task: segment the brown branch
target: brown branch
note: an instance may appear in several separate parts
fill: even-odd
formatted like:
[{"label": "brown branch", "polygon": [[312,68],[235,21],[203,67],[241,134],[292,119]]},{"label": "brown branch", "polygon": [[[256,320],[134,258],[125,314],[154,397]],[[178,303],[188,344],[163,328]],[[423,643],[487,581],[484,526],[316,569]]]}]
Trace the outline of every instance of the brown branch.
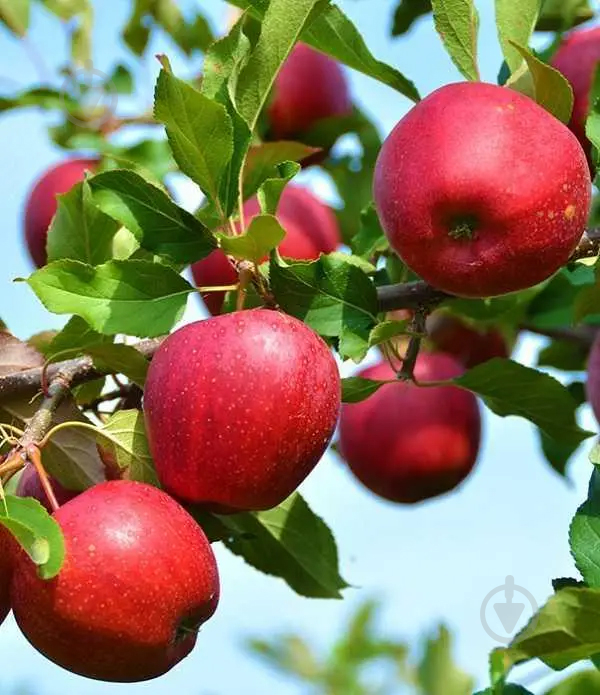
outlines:
[{"label": "brown branch", "polygon": [[422,281],[416,281],[414,282],[383,286],[377,288],[377,294],[380,311],[390,311],[404,309],[411,309],[415,310],[423,306],[431,308],[438,304],[451,295],[435,288]]}]

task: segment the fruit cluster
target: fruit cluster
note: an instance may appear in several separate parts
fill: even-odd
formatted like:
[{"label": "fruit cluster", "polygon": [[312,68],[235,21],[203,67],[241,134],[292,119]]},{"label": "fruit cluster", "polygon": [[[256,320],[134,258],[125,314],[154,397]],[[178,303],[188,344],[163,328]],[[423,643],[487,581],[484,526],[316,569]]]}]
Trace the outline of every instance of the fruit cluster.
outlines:
[{"label": "fruit cluster", "polygon": [[[182,504],[221,515],[270,509],[285,500],[310,473],[326,451],[339,420],[339,449],[356,477],[377,496],[410,505],[450,491],[465,479],[477,461],[481,432],[479,408],[474,394],[445,383],[481,362],[510,354],[510,340],[495,328],[482,330],[442,311],[428,317],[426,349],[417,356],[411,379],[398,379],[398,346],[377,364],[359,372],[364,378],[388,382],[364,402],[341,405],[339,371],[329,346],[304,323],[276,309],[258,308],[222,314],[225,292],[211,290],[237,283],[237,265],[219,248],[191,268],[211,317],[180,328],[164,341],[151,362],[144,393],[143,415],[161,489],[123,479],[101,483],[78,495],[56,486],[60,507],[52,513],[65,535],[66,561],[58,576],[48,581],[39,577],[33,563],[6,531],[0,537],[0,605],[4,617],[10,608],[27,639],[52,661],[78,674],[110,681],[138,681],[162,675],[191,651],[199,627],[213,615],[220,597],[216,561],[204,532]],[[373,188],[378,214],[390,245],[411,270],[434,287],[460,297],[488,297],[528,288],[546,279],[566,263],[582,236],[590,208],[591,184],[587,155],[571,131],[529,98],[507,88],[481,83],[448,84],[419,103],[401,120],[383,144],[375,170]],[[352,108],[344,75],[333,60],[299,43],[278,75],[268,113],[267,138],[300,138],[323,119],[350,115]],[[287,232],[278,252],[295,260],[312,260],[339,249],[342,239],[334,212],[303,187],[290,185],[283,191],[277,217]],[[30,194],[25,215],[25,236],[31,257],[38,266],[46,264],[46,232],[56,209],[56,195],[65,192],[99,166],[96,159],[72,159],[46,172]],[[49,504],[35,469],[25,468],[17,492]],[[566,72],[587,38],[567,41],[555,61]],[[590,80],[572,81],[580,104],[571,127],[583,139],[580,121]],[[246,224],[261,211],[255,197],[242,207]],[[590,398],[600,412],[600,397],[590,383]],[[600,55],[600,42],[592,32],[594,62]]]}]

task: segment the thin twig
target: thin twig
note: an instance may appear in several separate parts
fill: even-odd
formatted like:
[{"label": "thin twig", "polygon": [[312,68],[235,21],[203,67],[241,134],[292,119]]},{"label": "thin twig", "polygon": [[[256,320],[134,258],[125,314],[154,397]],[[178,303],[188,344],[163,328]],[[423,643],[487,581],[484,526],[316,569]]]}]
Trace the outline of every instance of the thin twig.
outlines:
[{"label": "thin twig", "polygon": [[411,322],[410,331],[411,335],[404,359],[401,367],[397,373],[397,377],[402,380],[414,381],[414,371],[416,363],[425,331],[425,326],[426,318],[429,313],[427,307],[419,307],[415,312]]}]

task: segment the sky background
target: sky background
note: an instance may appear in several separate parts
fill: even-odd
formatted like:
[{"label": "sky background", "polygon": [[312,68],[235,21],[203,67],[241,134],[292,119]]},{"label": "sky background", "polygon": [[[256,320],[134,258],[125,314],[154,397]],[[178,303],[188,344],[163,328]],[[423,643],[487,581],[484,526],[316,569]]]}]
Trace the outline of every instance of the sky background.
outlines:
[{"label": "sky background", "polygon": [[[202,629],[194,654],[161,679],[140,685],[110,685],[74,676],[47,661],[29,646],[10,616],[0,630],[1,687],[29,684],[45,695],[107,695],[115,693],[161,695],[178,691],[203,695],[299,695],[304,689],[269,670],[243,649],[244,639],[292,631],[302,634],[324,648],[340,633],[349,615],[369,596],[383,599],[382,628],[418,646],[418,640],[443,620],[456,634],[455,659],[483,685],[487,685],[487,655],[496,645],[483,629],[478,615],[484,597],[510,574],[542,604],[551,593],[551,578],[575,575],[567,538],[568,525],[579,503],[584,499],[591,468],[586,456],[593,443],[586,442],[569,468],[569,482],[560,479],[542,459],[536,432],[525,421],[514,418],[501,419],[485,411],[483,445],[476,470],[457,492],[417,507],[406,508],[379,500],[357,484],[334,453],[325,457],[301,489],[314,510],[326,520],[337,537],[343,576],[352,585],[342,601],[309,600],[295,595],[282,581],[261,575],[217,545],[216,550],[222,585],[222,599],[216,616]],[[64,321],[47,313],[26,285],[11,281],[32,271],[22,240],[22,214],[26,194],[38,176],[64,155],[50,143],[46,128],[54,119],[31,109],[0,116],[0,215],[3,239],[0,267],[0,316],[17,336],[25,338],[41,330],[61,326]],[[401,70],[416,83],[422,95],[461,78],[443,49],[429,18],[420,21],[407,38],[392,40],[388,37],[394,4],[391,0],[340,0],[339,5],[353,19],[376,56]],[[157,34],[140,65],[119,41],[118,32],[128,16],[130,3],[123,0],[95,1],[94,68],[108,73],[118,61],[127,64],[138,78],[139,94],[121,105],[133,114],[149,107],[158,64],[153,57],[158,51],[168,53],[179,76],[191,76],[201,68],[201,58],[187,65],[168,38]],[[28,41],[23,46],[0,27],[0,94],[9,94],[40,80],[41,75],[59,86],[56,68],[68,58],[65,33],[59,22],[36,5]],[[358,73],[349,73],[354,98],[386,134],[410,107],[409,101],[386,87]],[[480,65],[483,79],[494,82],[501,62],[489,0],[481,1]],[[221,0],[181,2],[182,8],[201,7],[219,33],[224,28],[228,6]],[[303,173],[302,179],[325,198],[334,202],[332,189],[323,174]],[[519,342],[515,357],[529,364],[542,342],[528,337]],[[533,685],[528,678],[545,672],[529,665],[517,671],[535,694],[544,692],[553,677]],[[192,185],[182,185],[179,190],[186,207],[193,208],[200,198]],[[203,316],[197,298],[190,298],[186,322]],[[492,610],[489,626],[502,634],[502,628]],[[581,422],[588,428],[596,427],[587,409]],[[354,368],[344,365],[344,376]]]}]

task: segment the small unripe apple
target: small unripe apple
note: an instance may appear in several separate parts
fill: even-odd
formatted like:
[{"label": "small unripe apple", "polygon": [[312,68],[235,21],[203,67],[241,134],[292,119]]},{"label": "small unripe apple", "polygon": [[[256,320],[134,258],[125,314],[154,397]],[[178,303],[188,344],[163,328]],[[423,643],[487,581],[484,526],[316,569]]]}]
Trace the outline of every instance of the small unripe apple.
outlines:
[{"label": "small unripe apple", "polygon": [[[463,481],[473,468],[477,458],[481,434],[480,415],[477,400],[473,394],[454,386],[419,387],[411,383],[398,381],[383,386],[363,402],[343,405],[340,418],[339,441],[342,455],[357,478],[370,490],[381,497],[395,502],[412,504],[446,493]],[[446,380],[459,376],[464,370],[450,355],[420,352],[415,369],[416,380],[423,383]],[[395,372],[386,361],[360,371],[359,377],[377,380],[394,380]]]},{"label": "small unripe apple", "polygon": [[[282,256],[298,260],[315,260],[322,253],[329,253],[337,248],[342,241],[336,218],[332,210],[307,189],[294,185],[288,185],[284,190],[277,209],[277,217],[287,234],[279,246],[279,251]],[[235,284],[238,278],[235,268],[219,248],[203,259],[193,264],[191,268],[194,281],[198,287],[223,286]],[[226,292],[202,292],[202,297],[210,313],[216,315],[220,313]],[[258,200],[255,196],[244,204],[244,220],[246,225],[261,212]]]},{"label": "small unripe apple", "polygon": [[335,428],[340,402],[340,378],[335,361],[326,344],[307,326],[295,318],[275,310],[256,309],[231,313],[187,325],[168,336],[152,359],[145,386],[144,409],[150,447],[161,484],[170,493],[189,502],[199,503],[212,510],[222,512],[269,509],[280,503],[294,491],[311,471],[325,452]]},{"label": "small unripe apple", "polygon": [[112,481],[94,486],[60,508],[54,515],[64,534],[66,549],[65,562],[57,577],[51,580],[41,579],[29,557],[20,552],[16,558],[11,589],[13,611],[19,627],[32,645],[53,662],[74,673],[96,679],[117,682],[133,682],[151,679],[166,673],[193,649],[198,627],[213,615],[219,598],[219,580],[213,552],[202,530],[187,512],[165,493],[149,485],[128,481]]},{"label": "small unripe apple", "polygon": [[590,107],[590,95],[595,71],[600,61],[600,27],[576,30],[564,37],[551,62],[568,80],[572,87],[574,96],[573,110],[569,126],[582,145],[591,164],[591,145],[585,133],[585,126]]},{"label": "small unripe apple", "polygon": [[349,116],[352,112],[352,106],[347,79],[339,63],[328,56],[303,43],[299,43],[294,48],[282,66],[275,80],[272,96],[268,110],[268,116],[271,133],[274,139],[299,139],[323,120],[336,117]]},{"label": "small unripe apple", "polygon": [[464,322],[458,317],[441,312],[435,312],[428,317],[426,326],[429,339],[436,350],[452,355],[468,370],[495,357],[508,358],[510,351],[506,339],[498,329],[493,327],[479,329]]},{"label": "small unripe apple", "polygon": [[[39,477],[35,469],[31,464],[27,464],[23,470],[19,479],[16,490],[17,495],[23,497],[31,497],[38,500],[51,514],[53,510],[43,488]],[[50,478],[50,482],[57,502],[61,505],[69,501],[79,494],[77,491],[69,490],[62,486],[57,480]]]},{"label": "small unripe apple", "polygon": [[600,423],[600,332],[596,337],[593,343],[588,357],[587,368],[587,374],[586,391],[587,397],[597,421]]},{"label": "small unripe apple", "polygon": [[511,89],[476,81],[443,86],[413,107],[385,140],[376,164],[373,190],[378,213],[392,248],[415,273],[438,289],[464,297],[490,297],[528,288],[546,279],[564,265],[582,237],[590,208],[591,186],[590,173],[582,147],[568,128],[531,99]]},{"label": "small unripe apple", "polygon": [[47,263],[46,243],[48,230],[57,209],[57,195],[66,193],[76,184],[84,179],[86,171],[94,171],[98,163],[95,159],[76,158],[65,161],[48,169],[36,182],[28,197],[25,208],[24,224],[26,245],[33,261],[37,267],[41,267]]}]

